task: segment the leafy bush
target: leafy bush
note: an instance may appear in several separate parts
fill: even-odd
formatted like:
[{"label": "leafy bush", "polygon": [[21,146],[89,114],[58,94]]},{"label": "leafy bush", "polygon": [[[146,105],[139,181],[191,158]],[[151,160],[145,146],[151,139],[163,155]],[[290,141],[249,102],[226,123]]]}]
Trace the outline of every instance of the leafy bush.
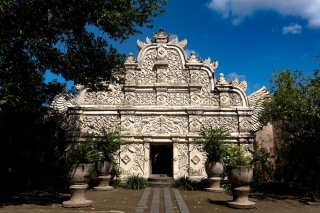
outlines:
[{"label": "leafy bush", "polygon": [[252,164],[252,158],[251,156],[246,154],[239,146],[235,145],[228,145],[230,146],[225,146],[225,155],[223,156],[223,160],[226,165],[233,166],[247,166]]},{"label": "leafy bush", "polygon": [[138,175],[134,175],[127,177],[125,187],[130,189],[137,190],[145,188],[148,184],[147,179],[144,178]]},{"label": "leafy bush", "polygon": [[223,156],[224,156],[225,147],[224,142],[230,135],[225,129],[221,128],[214,128],[210,126],[211,127],[202,127],[200,131],[200,134],[201,138],[195,141],[203,145],[203,150],[206,151],[207,157],[208,160],[214,162],[219,162],[221,161]]},{"label": "leafy bush", "polygon": [[113,168],[111,172],[111,177],[110,184],[115,188],[119,187],[120,185],[121,187],[121,180],[119,178],[121,174],[120,168],[119,168],[118,164],[114,164]]},{"label": "leafy bush", "polygon": [[98,151],[95,149],[93,140],[88,140],[88,141],[81,143],[78,145],[73,146],[70,152],[68,153],[67,154],[66,159],[69,164],[80,163],[93,163],[98,159],[100,155]]},{"label": "leafy bush", "polygon": [[265,109],[260,116],[260,121],[263,123],[271,122],[277,127],[278,135],[276,158],[275,162],[276,166],[275,178],[280,181],[293,182],[299,183],[311,188],[320,187],[320,148],[319,144],[320,138],[320,74],[319,70],[314,72],[313,76],[304,76],[300,71],[283,70],[273,73],[272,86],[271,90],[272,94],[272,100],[264,104]]},{"label": "leafy bush", "polygon": [[252,160],[254,167],[253,181],[253,185],[257,186],[258,187],[259,185],[273,180],[273,177],[274,167],[270,161],[270,153],[268,152],[264,149],[257,149],[251,154],[253,154],[253,158]]},{"label": "leafy bush", "polygon": [[186,177],[179,177],[179,178],[175,180],[174,185],[174,187],[176,187],[180,189],[180,190],[184,190],[193,191],[195,189],[195,185],[194,181],[192,181],[189,177],[185,176]]},{"label": "leafy bush", "polygon": [[102,154],[103,160],[110,162],[114,162],[114,156],[120,149],[121,144],[123,144],[123,142],[121,138],[120,132],[118,131],[107,132],[104,128],[102,131],[103,134],[102,138],[101,138],[96,141],[95,142],[97,148]]}]

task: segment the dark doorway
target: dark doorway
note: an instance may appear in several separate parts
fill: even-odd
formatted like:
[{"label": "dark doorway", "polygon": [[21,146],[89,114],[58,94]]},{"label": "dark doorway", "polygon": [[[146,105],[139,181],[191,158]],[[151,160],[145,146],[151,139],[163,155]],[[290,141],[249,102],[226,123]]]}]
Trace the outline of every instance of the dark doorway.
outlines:
[{"label": "dark doorway", "polygon": [[172,144],[168,145],[157,145],[159,144],[153,145],[152,143],[150,151],[151,166],[151,170],[152,174],[156,174],[165,175],[172,177],[173,173],[173,149]]}]

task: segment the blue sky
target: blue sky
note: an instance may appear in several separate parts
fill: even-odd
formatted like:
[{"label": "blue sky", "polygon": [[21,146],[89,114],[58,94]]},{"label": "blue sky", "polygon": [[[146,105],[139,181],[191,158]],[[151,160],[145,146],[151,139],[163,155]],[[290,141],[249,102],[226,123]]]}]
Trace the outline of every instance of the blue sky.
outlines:
[{"label": "blue sky", "polygon": [[320,68],[317,57],[320,53],[320,0],[169,0],[165,7],[167,11],[153,20],[154,29],[141,28],[142,33],[130,38],[123,43],[111,42],[123,55],[132,52],[137,56],[137,48],[136,43],[137,39],[144,41],[146,37],[152,38],[153,33],[158,31],[161,26],[165,31],[176,36],[181,40],[185,38],[188,40],[187,52],[195,51],[200,58],[204,59],[208,57],[219,62],[217,74],[222,73],[229,77],[235,76],[248,82],[247,94],[252,93],[263,85],[269,86],[272,70],[288,69],[299,70],[306,74],[311,75],[313,70]]}]

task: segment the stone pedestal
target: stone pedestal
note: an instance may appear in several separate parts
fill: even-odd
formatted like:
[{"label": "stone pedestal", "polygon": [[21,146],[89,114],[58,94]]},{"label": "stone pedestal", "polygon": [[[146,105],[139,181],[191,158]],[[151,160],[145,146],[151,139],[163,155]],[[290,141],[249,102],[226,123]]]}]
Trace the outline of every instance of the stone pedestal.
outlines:
[{"label": "stone pedestal", "polygon": [[218,177],[210,177],[212,178],[208,178],[209,188],[205,188],[206,191],[215,192],[224,192],[224,189],[220,187],[220,183],[222,178]]},{"label": "stone pedestal", "polygon": [[85,197],[86,188],[88,187],[88,184],[80,184],[78,185],[71,185],[69,188],[71,192],[71,196],[70,200],[66,201],[65,200],[62,204],[63,207],[71,208],[82,207],[86,207],[91,206],[93,202],[91,200],[87,200]]},{"label": "stone pedestal", "polygon": [[111,175],[107,175],[109,176],[98,176],[98,178],[100,182],[98,186],[94,187],[94,190],[103,191],[109,191],[113,189],[113,187],[109,185],[110,179],[111,179]]},{"label": "stone pedestal", "polygon": [[232,192],[233,194],[233,201],[227,203],[228,206],[233,208],[250,209],[255,207],[255,202],[249,201],[248,196],[250,191],[250,187],[248,186],[241,186],[243,187],[239,187],[233,188]]}]

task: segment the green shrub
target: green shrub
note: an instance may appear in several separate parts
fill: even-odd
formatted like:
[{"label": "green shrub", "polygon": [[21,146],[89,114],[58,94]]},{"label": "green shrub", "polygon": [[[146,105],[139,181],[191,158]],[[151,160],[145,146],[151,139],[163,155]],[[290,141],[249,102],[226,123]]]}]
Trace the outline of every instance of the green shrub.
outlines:
[{"label": "green shrub", "polygon": [[121,186],[121,179],[119,179],[120,175],[121,175],[121,171],[118,165],[119,164],[114,164],[113,168],[111,172],[111,176],[110,185],[111,185],[115,188],[117,188]]},{"label": "green shrub", "polygon": [[227,138],[231,136],[230,135],[225,129],[221,128],[214,128],[210,126],[208,127],[201,126],[200,134],[201,138],[197,139],[195,142],[203,145],[203,149],[206,153],[208,161],[215,162],[221,162],[224,155],[225,147],[224,143]]},{"label": "green shrub", "polygon": [[134,175],[127,177],[125,187],[130,189],[137,190],[145,188],[148,184],[147,179],[144,178],[138,175]]},{"label": "green shrub", "polygon": [[68,153],[67,154],[66,159],[69,164],[80,163],[93,163],[98,159],[100,154],[99,153],[95,148],[94,145],[94,141],[90,140],[88,140],[88,141],[80,143],[79,145],[73,146],[70,152]]},{"label": "green shrub", "polygon": [[181,190],[186,190],[191,191],[195,190],[195,183],[196,185],[195,181],[191,180],[189,177],[185,176],[186,177],[180,177],[174,181],[174,187],[176,187],[180,189]]},{"label": "green shrub", "polygon": [[246,154],[239,146],[235,145],[228,145],[230,146],[225,146],[225,155],[223,158],[223,160],[226,165],[233,166],[245,166],[252,165],[252,157]]},{"label": "green shrub", "polygon": [[113,131],[109,132],[104,129],[102,131],[103,136],[96,141],[95,142],[97,148],[102,154],[103,160],[110,162],[115,162],[114,157],[120,149],[121,145],[124,143],[122,139],[121,138],[120,131]]}]

